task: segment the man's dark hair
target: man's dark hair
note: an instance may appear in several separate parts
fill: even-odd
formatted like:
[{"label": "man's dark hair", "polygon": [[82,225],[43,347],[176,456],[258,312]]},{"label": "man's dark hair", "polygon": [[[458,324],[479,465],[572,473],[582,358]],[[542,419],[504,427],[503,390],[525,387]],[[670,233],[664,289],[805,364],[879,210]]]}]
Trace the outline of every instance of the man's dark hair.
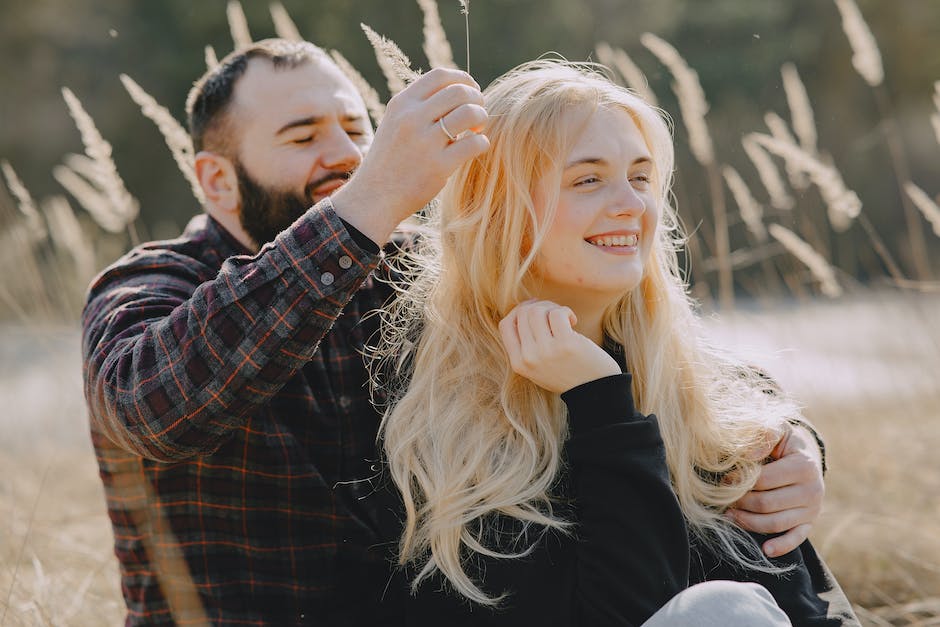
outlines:
[{"label": "man's dark hair", "polygon": [[228,108],[233,96],[235,85],[245,72],[249,61],[253,58],[264,58],[271,62],[275,69],[291,69],[316,59],[330,59],[323,50],[309,42],[299,42],[280,39],[266,39],[234,51],[221,60],[218,66],[211,68],[195,83],[187,98],[186,107],[189,129],[194,149],[197,152],[206,148],[218,150],[225,146],[224,140],[215,138],[223,128]]}]

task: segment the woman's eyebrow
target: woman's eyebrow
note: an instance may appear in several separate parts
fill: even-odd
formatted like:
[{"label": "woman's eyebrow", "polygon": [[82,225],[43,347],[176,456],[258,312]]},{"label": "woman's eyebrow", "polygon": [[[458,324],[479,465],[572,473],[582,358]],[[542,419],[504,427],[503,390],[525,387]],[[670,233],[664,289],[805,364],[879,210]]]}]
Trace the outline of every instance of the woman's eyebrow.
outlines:
[{"label": "woman's eyebrow", "polygon": [[[601,166],[609,164],[606,159],[598,157],[584,157],[586,158],[577,159],[567,164],[564,169],[568,169],[582,164],[603,165]],[[647,156],[642,156],[637,158],[631,163],[631,167],[648,163],[652,163],[652,159]]]}]

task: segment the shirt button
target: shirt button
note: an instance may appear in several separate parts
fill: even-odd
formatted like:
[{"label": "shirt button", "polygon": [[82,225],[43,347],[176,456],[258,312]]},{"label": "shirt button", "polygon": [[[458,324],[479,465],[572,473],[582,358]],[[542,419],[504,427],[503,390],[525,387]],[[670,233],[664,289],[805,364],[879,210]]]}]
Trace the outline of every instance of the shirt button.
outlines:
[{"label": "shirt button", "polygon": [[334,281],[334,275],[329,272],[324,272],[321,276],[321,282],[325,285],[331,285]]},{"label": "shirt button", "polygon": [[338,263],[341,269],[347,269],[351,267],[352,261],[349,256],[344,255],[339,258]]}]

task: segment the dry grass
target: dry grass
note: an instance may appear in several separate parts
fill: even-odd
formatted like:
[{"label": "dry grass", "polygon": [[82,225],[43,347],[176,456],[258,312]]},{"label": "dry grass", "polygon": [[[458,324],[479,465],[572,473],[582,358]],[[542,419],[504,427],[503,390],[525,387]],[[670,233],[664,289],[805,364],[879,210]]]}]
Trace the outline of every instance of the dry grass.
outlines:
[{"label": "dry grass", "polygon": [[[807,405],[807,413],[825,434],[830,451],[827,506],[813,536],[866,625],[940,625],[940,475],[936,471],[936,451],[940,449],[940,387],[934,373],[940,370],[940,329],[931,322],[940,305],[940,295],[871,294],[831,303],[784,304],[769,311],[737,311],[710,325],[720,340],[750,353]],[[74,328],[0,327],[0,395],[5,401],[0,448],[0,608],[0,625],[119,625],[123,607],[104,500],[85,426],[85,410],[81,393],[78,337]]]},{"label": "dry grass", "polygon": [[935,321],[940,305],[940,296],[872,293],[850,300],[779,309],[771,313],[735,312],[713,328],[721,340],[748,351],[806,405],[806,413],[825,433],[830,459],[826,507],[813,538],[867,625],[940,625],[940,475],[937,471],[936,452],[940,447],[940,333]]}]

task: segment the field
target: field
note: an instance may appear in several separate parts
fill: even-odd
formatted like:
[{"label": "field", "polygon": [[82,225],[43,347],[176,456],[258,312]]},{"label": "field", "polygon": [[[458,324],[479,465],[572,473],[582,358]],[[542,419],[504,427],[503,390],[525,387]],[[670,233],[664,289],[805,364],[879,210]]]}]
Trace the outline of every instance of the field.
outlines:
[{"label": "field", "polygon": [[[891,293],[867,293],[835,303],[788,303],[771,309],[739,310],[710,322],[714,335],[757,359],[806,405],[806,412],[826,436],[830,459],[826,507],[813,537],[866,625],[940,625],[940,477],[935,454],[940,448],[940,329],[936,324],[940,296]],[[37,328],[0,327],[0,396],[4,403],[0,427],[0,625],[117,625],[123,618],[116,562],[111,552],[110,530],[89,439],[81,390],[78,336],[73,327]]]},{"label": "field", "polygon": [[[841,81],[833,81],[839,120],[832,119],[832,105],[804,85],[795,63],[783,58],[774,103],[763,117],[767,130],[746,125],[723,132],[718,110],[714,145],[705,114],[710,109],[694,67],[706,60],[694,56],[690,65],[667,41],[647,32],[631,50],[645,56],[651,82],[621,49],[597,42],[596,58],[615,69],[614,76],[654,102],[669,81],[674,93],[661,103],[676,122],[680,175],[675,192],[690,235],[688,250],[694,293],[723,314],[708,321],[710,332],[766,369],[798,400],[826,439],[829,459],[826,506],[812,537],[866,625],[940,625],[940,290],[940,204],[934,162],[940,135],[940,81],[917,85],[917,106],[895,107],[877,44],[853,0],[839,0],[818,10],[840,18],[851,51],[852,81],[868,90],[863,101]],[[82,391],[77,313],[91,275],[139,240],[156,234],[154,215],[165,208],[164,178],[156,176],[160,206],[143,204],[128,191],[101,133],[80,99],[95,95],[91,88],[62,93],[82,137],[85,155],[66,155],[52,175],[71,197],[44,194],[34,199],[16,171],[31,166],[0,153],[0,249],[0,403],[0,627],[122,624],[124,610],[110,528],[89,437]],[[193,180],[192,143],[176,119],[126,76],[121,82],[147,118],[157,124],[183,174]],[[235,46],[252,41],[240,4],[232,1],[226,13]],[[277,34],[291,38],[298,30],[277,2],[270,9]],[[454,64],[449,51],[429,46],[427,66]],[[424,36],[429,44],[447,39],[435,17]],[[152,165],[152,146],[139,149],[137,161]],[[389,81],[410,68],[381,67]],[[385,106],[376,100],[369,108],[378,123]],[[217,63],[215,48],[205,49],[206,64]],[[418,0],[427,20],[435,3]],[[911,5],[909,19],[927,23]],[[850,72],[846,47],[839,62]],[[913,43],[918,59],[932,57]],[[853,159],[871,166],[863,175]],[[469,20],[465,32],[469,57]]]}]

